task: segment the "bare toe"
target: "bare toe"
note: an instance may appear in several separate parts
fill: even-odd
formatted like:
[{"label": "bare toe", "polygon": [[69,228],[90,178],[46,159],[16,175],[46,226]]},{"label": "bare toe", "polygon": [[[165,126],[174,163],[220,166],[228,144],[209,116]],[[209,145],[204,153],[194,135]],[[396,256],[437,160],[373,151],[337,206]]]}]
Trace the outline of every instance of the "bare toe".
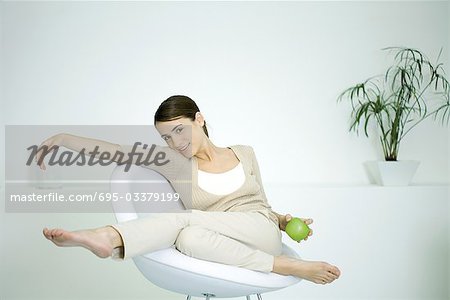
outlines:
[{"label": "bare toe", "polygon": [[329,268],[329,272],[330,272],[336,276],[339,277],[340,275],[340,271],[337,267],[333,266],[331,266],[330,270]]},{"label": "bare toe", "polygon": [[49,238],[48,233],[48,229],[46,228],[44,228],[43,231],[42,230],[44,236],[48,239]]},{"label": "bare toe", "polygon": [[334,281],[334,280],[338,278],[337,276],[331,273],[328,273],[327,276],[327,281],[330,283]]}]

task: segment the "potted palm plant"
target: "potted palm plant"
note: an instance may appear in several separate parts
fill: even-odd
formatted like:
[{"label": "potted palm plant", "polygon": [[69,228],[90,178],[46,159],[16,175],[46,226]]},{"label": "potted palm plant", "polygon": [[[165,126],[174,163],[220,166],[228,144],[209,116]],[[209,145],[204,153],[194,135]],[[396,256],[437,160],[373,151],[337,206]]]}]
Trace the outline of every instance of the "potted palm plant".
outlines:
[{"label": "potted palm plant", "polygon": [[394,53],[392,66],[388,67],[384,74],[374,76],[343,91],[336,101],[348,100],[352,103],[351,124],[349,131],[358,131],[360,124],[364,123],[365,137],[369,137],[367,130],[368,125],[371,120],[375,121],[384,155],[385,161],[374,161],[366,162],[367,168],[379,185],[408,185],[420,162],[398,160],[400,144],[404,137],[416,126],[428,117],[433,116],[435,120],[440,118],[442,123],[448,123],[450,115],[450,97],[449,93],[450,87],[442,64],[440,60],[442,48],[434,64],[420,50],[403,47],[390,47],[382,49]]}]

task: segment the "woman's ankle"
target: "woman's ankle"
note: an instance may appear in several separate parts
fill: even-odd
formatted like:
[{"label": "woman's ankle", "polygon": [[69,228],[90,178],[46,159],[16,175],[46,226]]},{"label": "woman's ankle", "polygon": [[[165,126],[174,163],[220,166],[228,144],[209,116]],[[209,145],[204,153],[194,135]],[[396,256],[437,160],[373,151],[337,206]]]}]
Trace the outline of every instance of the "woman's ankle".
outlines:
[{"label": "woman's ankle", "polygon": [[297,260],[294,258],[284,255],[279,255],[281,256],[276,256],[274,260],[273,272],[284,275],[291,275],[293,271],[292,269],[293,265]]},{"label": "woman's ankle", "polygon": [[96,232],[104,234],[108,237],[108,239],[111,243],[112,248],[123,247],[123,242],[122,238],[120,234],[113,226],[109,225],[107,225],[107,226],[95,229]]}]

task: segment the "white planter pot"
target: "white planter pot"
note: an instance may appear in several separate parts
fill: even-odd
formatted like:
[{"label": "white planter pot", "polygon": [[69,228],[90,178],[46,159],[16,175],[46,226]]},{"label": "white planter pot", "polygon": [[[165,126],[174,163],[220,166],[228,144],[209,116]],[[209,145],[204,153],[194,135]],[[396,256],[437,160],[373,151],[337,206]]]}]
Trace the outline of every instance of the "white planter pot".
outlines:
[{"label": "white planter pot", "polygon": [[407,160],[401,160],[397,161],[368,161],[364,163],[367,169],[370,179],[379,185],[388,186],[407,186],[411,181],[420,163],[419,161]]}]

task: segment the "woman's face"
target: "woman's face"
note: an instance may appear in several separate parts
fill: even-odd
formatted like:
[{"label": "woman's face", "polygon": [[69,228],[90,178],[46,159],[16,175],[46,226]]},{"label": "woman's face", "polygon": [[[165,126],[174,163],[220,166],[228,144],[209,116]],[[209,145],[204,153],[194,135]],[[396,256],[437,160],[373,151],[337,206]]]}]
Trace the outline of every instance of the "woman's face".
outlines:
[{"label": "woman's face", "polygon": [[203,118],[199,112],[197,112],[195,121],[192,121],[188,118],[183,117],[174,120],[161,122],[156,122],[156,128],[169,147],[177,151],[186,157],[189,158],[197,153],[198,148],[205,136],[202,127],[204,123]]}]

